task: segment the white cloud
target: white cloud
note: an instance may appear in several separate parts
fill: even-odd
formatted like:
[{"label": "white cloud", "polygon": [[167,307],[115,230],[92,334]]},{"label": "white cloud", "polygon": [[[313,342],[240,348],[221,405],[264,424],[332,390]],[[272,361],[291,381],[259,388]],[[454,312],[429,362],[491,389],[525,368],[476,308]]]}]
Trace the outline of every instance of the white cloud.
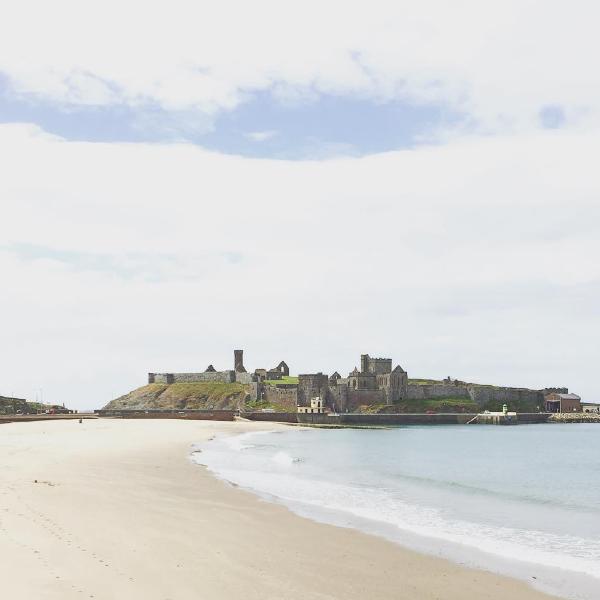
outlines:
[{"label": "white cloud", "polygon": [[267,131],[262,131],[248,132],[245,136],[253,141],[257,142],[261,142],[266,141],[273,138],[279,133],[275,130],[265,130]]},{"label": "white cloud", "polygon": [[223,0],[208,6],[191,0],[177,0],[167,3],[141,1],[82,3],[77,0],[22,0],[5,9],[0,24],[0,70],[9,76],[13,90],[60,103],[154,105],[173,111],[200,110],[210,114],[237,106],[249,92],[270,88],[286,98],[325,93],[346,94],[377,99],[402,98],[443,103],[462,111],[486,130],[525,130],[539,125],[540,111],[549,105],[561,108],[571,125],[597,123],[600,104],[600,73],[596,64],[600,43],[597,31],[600,9],[594,1],[507,0],[503,2],[420,0],[375,0],[369,3],[309,0],[297,2]]},{"label": "white cloud", "polygon": [[595,162],[600,137],[596,132],[552,131],[505,136],[456,138],[441,146],[357,158],[299,162],[256,160],[214,154],[190,145],[108,144],[68,142],[27,125],[0,125],[2,232],[0,252],[3,375],[0,388],[31,396],[42,386],[46,398],[83,407],[97,406],[143,382],[146,371],[227,367],[232,347],[246,347],[249,366],[270,366],[284,357],[295,370],[350,370],[362,350],[394,356],[412,375],[462,377],[513,385],[569,385],[590,398],[598,391],[595,375],[600,318],[597,306],[600,245],[595,225],[600,215],[600,183]]}]

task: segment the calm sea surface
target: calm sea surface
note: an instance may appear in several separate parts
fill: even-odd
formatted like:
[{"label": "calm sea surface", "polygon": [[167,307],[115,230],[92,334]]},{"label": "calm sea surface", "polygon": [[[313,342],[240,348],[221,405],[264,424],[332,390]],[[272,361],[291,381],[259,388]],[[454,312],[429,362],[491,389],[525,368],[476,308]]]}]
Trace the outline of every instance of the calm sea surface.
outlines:
[{"label": "calm sea surface", "polygon": [[443,556],[465,564],[520,577],[541,588],[569,598],[592,600],[600,599],[600,425],[591,424],[504,426],[417,426],[380,430],[349,430],[292,429],[282,432],[254,433],[215,439],[192,456],[220,477],[286,505],[298,513],[325,522],[362,529],[427,553]]}]

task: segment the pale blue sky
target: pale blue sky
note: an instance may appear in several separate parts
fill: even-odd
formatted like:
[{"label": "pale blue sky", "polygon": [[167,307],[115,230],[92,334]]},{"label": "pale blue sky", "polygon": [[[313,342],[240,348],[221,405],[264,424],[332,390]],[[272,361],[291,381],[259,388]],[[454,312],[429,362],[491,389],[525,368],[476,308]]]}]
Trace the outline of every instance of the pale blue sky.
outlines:
[{"label": "pale blue sky", "polygon": [[268,91],[246,94],[246,100],[232,110],[223,109],[213,116],[197,110],[169,111],[155,104],[132,107],[126,105],[88,106],[65,105],[13,92],[6,79],[0,78],[0,123],[28,122],[37,124],[46,131],[70,140],[109,142],[166,142],[184,140],[215,151],[252,157],[287,159],[320,159],[338,155],[356,156],[414,147],[419,144],[435,142],[438,132],[459,124],[464,118],[460,113],[438,104],[426,104],[396,100],[384,102],[341,95],[318,95],[291,103],[283,101]]}]

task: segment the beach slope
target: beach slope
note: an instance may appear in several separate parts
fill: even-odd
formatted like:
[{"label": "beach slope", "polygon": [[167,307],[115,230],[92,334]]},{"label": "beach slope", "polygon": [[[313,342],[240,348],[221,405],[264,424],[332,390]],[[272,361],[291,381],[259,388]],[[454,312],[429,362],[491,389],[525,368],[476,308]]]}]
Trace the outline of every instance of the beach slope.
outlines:
[{"label": "beach slope", "polygon": [[472,569],[403,549],[387,541],[355,531],[312,522],[223,482],[189,460],[192,444],[204,442],[215,435],[278,427],[271,425],[173,420],[100,420],[0,424],[0,580],[3,597],[13,600],[65,600],[91,598],[102,600],[198,600],[367,599],[448,600],[483,599],[541,600],[548,597],[519,581]]}]

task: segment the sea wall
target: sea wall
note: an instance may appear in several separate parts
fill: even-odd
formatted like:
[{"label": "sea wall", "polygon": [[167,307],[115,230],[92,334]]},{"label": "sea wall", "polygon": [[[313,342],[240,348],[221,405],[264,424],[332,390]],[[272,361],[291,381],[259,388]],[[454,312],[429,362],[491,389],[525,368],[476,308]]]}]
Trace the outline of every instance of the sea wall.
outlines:
[{"label": "sea wall", "polygon": [[297,416],[298,423],[329,425],[333,424],[350,426],[371,425],[388,426],[430,424],[431,425],[465,424],[476,415],[470,413],[452,414],[366,414],[348,413],[336,415],[330,415],[302,413]]},{"label": "sea wall", "polygon": [[[474,413],[400,414],[367,414],[347,413],[334,415],[288,412],[251,412],[240,415],[247,419],[255,421],[298,423],[321,425],[337,425],[354,426],[369,425],[373,426],[434,425],[466,424],[476,416]],[[238,412],[233,410],[96,410],[95,415],[102,417],[139,419],[183,419],[233,421]],[[551,416],[547,413],[518,413],[518,423],[542,423],[550,420],[556,420],[557,415]],[[579,412],[578,417],[580,421],[589,422]],[[600,417],[589,421],[600,422]],[[77,418],[76,414],[70,417]]]},{"label": "sea wall", "polygon": [[233,421],[237,411],[231,410],[214,410],[188,409],[179,411],[167,409],[139,410],[109,410],[102,410],[94,411],[97,416],[104,417],[138,419],[180,419],[203,420]]},{"label": "sea wall", "polygon": [[600,414],[596,413],[585,413],[582,412],[578,413],[554,413],[550,415],[549,422],[556,423],[596,423],[600,424]]},{"label": "sea wall", "polygon": [[244,413],[242,416],[247,419],[254,421],[269,422],[297,423],[297,419],[298,413],[294,411],[295,412],[260,412]]}]

